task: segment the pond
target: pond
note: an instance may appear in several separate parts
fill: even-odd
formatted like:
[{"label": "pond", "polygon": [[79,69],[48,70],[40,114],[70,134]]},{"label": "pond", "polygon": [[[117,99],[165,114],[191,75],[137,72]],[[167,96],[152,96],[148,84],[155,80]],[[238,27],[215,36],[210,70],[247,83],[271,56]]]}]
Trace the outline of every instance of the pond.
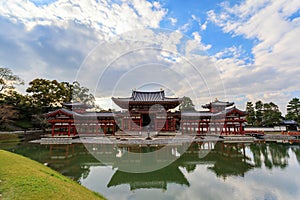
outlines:
[{"label": "pond", "polygon": [[[171,145],[166,147],[133,145],[129,146],[105,145],[97,146],[97,155],[101,158],[101,162],[93,156],[93,152],[87,150],[85,146],[81,144],[57,145],[43,145],[24,142],[14,145],[0,147],[36,160],[50,167],[71,178],[90,189],[98,192],[110,199],[227,199],[300,199],[300,144],[252,143],[193,143],[185,149],[180,145]],[[165,167],[145,173],[133,173],[123,169],[138,167],[145,163],[148,167],[156,163],[169,163]],[[149,161],[144,152],[153,152],[156,158]]]}]

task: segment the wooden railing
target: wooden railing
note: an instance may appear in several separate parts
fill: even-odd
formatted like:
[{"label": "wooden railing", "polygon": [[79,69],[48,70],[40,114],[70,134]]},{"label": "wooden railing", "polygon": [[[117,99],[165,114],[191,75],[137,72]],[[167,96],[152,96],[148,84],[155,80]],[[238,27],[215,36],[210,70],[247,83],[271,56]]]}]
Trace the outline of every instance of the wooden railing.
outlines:
[{"label": "wooden railing", "polygon": [[286,132],[282,131],[281,134],[285,135],[296,136],[300,136],[300,132],[299,131],[295,131],[289,132],[291,131]]}]

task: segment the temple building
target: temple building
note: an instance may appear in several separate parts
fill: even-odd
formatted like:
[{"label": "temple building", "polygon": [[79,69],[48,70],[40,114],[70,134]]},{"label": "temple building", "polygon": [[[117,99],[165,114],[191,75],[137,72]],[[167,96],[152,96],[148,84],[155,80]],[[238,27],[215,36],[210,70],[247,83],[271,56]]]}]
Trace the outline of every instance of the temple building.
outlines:
[{"label": "temple building", "polygon": [[166,97],[164,90],[151,92],[137,91],[133,90],[130,97],[122,98],[112,97],[112,101],[123,110],[115,113],[109,112],[92,112],[86,111],[89,107],[82,103],[75,102],[71,103],[64,103],[62,108],[46,114],[45,115],[51,125],[51,130],[52,136],[59,135],[65,135],[69,136],[76,135],[80,133],[87,134],[110,134],[114,135],[116,131],[127,132],[129,131],[138,133],[145,132],[173,132],[177,131],[183,134],[201,135],[214,134],[220,135],[235,134],[244,134],[243,124],[246,122],[246,112],[240,110],[235,107],[233,102],[225,102],[217,100],[208,104],[201,106],[208,111],[193,111],[185,112],[175,111],[175,108],[179,106],[182,102],[182,98],[176,98]]},{"label": "temple building", "polygon": [[74,103],[63,103],[62,108],[46,114],[44,115],[47,117],[48,121],[51,125],[51,132],[52,136],[59,135],[63,135],[74,136],[78,134],[78,133],[93,134],[103,133],[104,135],[109,134],[114,134],[116,130],[116,123],[112,112],[89,112],[85,111],[90,107],[82,103],[76,102]]},{"label": "temple building", "polygon": [[170,110],[175,108],[182,102],[182,98],[171,98],[165,96],[164,90],[159,91],[152,92],[132,91],[132,96],[127,98],[116,98],[112,97],[113,102],[121,108],[127,110],[127,113],[119,115],[122,121],[121,130],[132,131],[140,131],[144,130],[155,131],[175,131],[176,127],[176,122],[180,119],[174,116],[174,111],[173,114]]},{"label": "temple building", "polygon": [[199,134],[219,134],[223,135],[234,134],[244,134],[243,125],[246,121],[246,112],[238,109],[234,106],[234,102],[226,102],[220,101],[216,99],[215,101],[208,104],[201,106],[205,109],[208,109],[208,111],[199,111],[185,112],[181,113],[181,128],[182,132],[188,133]]}]

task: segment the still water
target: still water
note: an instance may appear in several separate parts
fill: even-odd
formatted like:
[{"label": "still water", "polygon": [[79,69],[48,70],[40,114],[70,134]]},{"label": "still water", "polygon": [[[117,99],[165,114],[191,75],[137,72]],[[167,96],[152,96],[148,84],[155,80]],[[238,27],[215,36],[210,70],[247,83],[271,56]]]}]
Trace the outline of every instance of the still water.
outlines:
[{"label": "still water", "polygon": [[[148,146],[142,147],[137,145],[129,146],[105,145],[97,146],[97,155],[101,158],[101,162],[97,159],[81,144],[59,145],[45,145],[21,143],[16,146],[9,146],[1,147],[43,163],[78,182],[90,189],[98,192],[110,199],[233,199],[300,199],[300,144],[253,143],[249,144],[203,143],[194,143],[186,149],[179,145],[165,146],[163,151],[157,151],[163,147],[155,146]],[[161,169],[146,173],[130,173],[119,170],[125,166],[139,167],[144,161],[148,164],[170,162],[171,159],[171,164]],[[144,152],[154,152],[156,160],[146,161]],[[134,152],[134,156],[130,156],[129,152]]]}]

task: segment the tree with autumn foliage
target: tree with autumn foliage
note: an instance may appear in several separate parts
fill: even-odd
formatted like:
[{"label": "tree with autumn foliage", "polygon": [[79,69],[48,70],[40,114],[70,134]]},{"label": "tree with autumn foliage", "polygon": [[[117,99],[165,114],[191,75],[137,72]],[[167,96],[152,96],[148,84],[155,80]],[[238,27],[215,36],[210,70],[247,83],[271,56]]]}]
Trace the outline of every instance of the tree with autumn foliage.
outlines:
[{"label": "tree with autumn foliage", "polygon": [[13,73],[10,69],[1,67],[0,70],[0,128],[3,129],[9,129],[9,125],[15,120],[19,118],[19,113],[15,106],[14,106],[7,102],[7,99],[14,90],[15,89],[15,85],[24,84],[23,80],[18,76],[14,74]]}]

